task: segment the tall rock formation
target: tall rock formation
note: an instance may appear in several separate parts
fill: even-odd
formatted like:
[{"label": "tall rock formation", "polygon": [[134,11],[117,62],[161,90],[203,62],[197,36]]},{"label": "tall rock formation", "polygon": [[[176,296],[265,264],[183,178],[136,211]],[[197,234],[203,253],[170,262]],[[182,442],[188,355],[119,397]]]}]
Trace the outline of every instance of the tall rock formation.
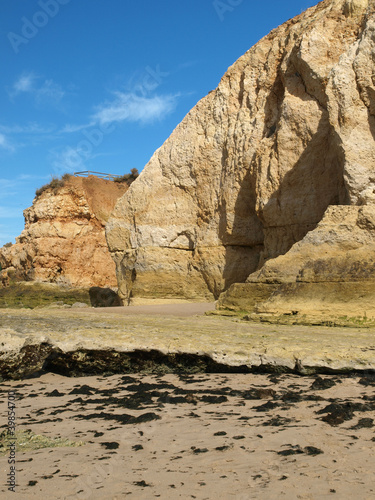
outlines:
[{"label": "tall rock formation", "polygon": [[32,206],[24,211],[25,228],[14,245],[0,248],[0,263],[3,270],[3,279],[6,283],[6,276],[11,269],[18,279],[60,283],[76,287],[110,287],[117,286],[114,263],[110,256],[105,238],[104,226],[119,197],[125,193],[128,187],[127,183],[118,183],[91,176],[86,178],[70,176],[61,186],[45,188],[35,199]]},{"label": "tall rock formation", "polygon": [[[375,0],[326,0],[274,30],[235,62],[224,75],[216,90],[212,91],[193,108],[151,159],[138,179],[118,202],[106,228],[107,241],[116,266],[120,294],[123,298],[169,296],[190,298],[217,297],[235,283],[243,283],[230,300],[230,290],[225,294],[232,305],[241,298],[259,293],[258,300],[264,300],[285,277],[279,268],[272,280],[263,280],[255,273],[292,249],[294,260],[299,252],[292,247],[313,231],[327,232],[323,238],[312,238],[309,259],[314,259],[320,241],[326,242],[338,216],[331,206],[346,205],[345,216],[360,222],[358,207],[368,205],[370,213],[375,199],[375,63]],[[372,238],[372,221],[363,229],[363,223],[352,222],[358,250]],[[339,234],[333,237],[336,246],[334,252],[341,246]],[[254,283],[262,285],[254,293]],[[324,215],[325,223],[317,228]],[[263,284],[272,285],[265,291]],[[330,252],[328,243],[323,250]]]}]

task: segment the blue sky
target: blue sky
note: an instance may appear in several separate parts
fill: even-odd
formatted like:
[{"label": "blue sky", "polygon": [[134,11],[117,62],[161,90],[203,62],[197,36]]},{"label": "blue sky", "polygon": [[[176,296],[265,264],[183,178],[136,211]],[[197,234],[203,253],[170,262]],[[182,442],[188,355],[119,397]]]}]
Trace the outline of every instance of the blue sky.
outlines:
[{"label": "blue sky", "polygon": [[318,2],[305,0],[269,0],[262,2],[251,0],[190,0],[185,2],[168,0],[0,0],[0,56],[2,70],[0,74],[0,246],[15,239],[24,227],[23,210],[32,204],[36,189],[56,176],[81,170],[90,170],[115,174],[127,173],[134,167],[141,171],[153,153],[166,139],[190,109],[211,90],[215,88],[228,67],[269,31]]}]

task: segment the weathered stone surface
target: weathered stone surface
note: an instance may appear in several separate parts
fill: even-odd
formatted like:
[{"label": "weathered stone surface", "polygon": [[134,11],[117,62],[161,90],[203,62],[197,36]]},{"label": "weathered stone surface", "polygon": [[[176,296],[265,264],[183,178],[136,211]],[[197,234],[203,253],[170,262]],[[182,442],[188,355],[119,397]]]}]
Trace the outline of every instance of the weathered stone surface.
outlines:
[{"label": "weathered stone surface", "polygon": [[127,184],[113,182],[91,176],[87,178],[70,177],[63,186],[56,189],[47,189],[34,199],[33,205],[24,211],[25,221],[25,228],[13,246],[0,248],[0,263],[3,270],[3,283],[7,284],[8,271],[12,271],[17,278],[22,279],[59,283],[77,287],[106,286],[117,286],[115,268],[106,244],[104,226],[117,200],[128,188]]},{"label": "weathered stone surface", "polygon": [[35,337],[31,336],[27,337],[20,335],[15,331],[11,329],[5,329],[1,328],[0,369],[0,379],[22,379],[34,375],[42,369],[46,359],[51,353],[53,349],[52,345],[46,337],[39,335]]},{"label": "weathered stone surface", "polygon": [[[291,249],[289,282],[294,283],[301,268],[307,278],[309,265],[317,273],[312,257],[317,233],[321,242],[328,238],[332,228],[317,226],[325,213],[329,216],[331,206],[352,206],[354,220],[358,215],[357,205],[373,205],[375,198],[375,87],[373,82],[375,43],[375,0],[326,0],[271,32],[230,67],[217,88],[200,101],[188,114],[160,149],[156,151],[138,179],[119,201],[106,227],[107,242],[116,264],[120,295],[129,300],[133,297],[217,297],[234,283],[244,283],[249,276],[265,267],[265,272],[271,272],[273,259],[285,254]],[[355,233],[336,231],[331,259],[340,254],[340,266],[330,260],[330,267],[339,282],[352,277],[343,259],[347,244],[358,256],[350,255],[349,261],[371,262],[374,252],[365,242],[372,239],[372,228],[364,229],[354,221]],[[273,283],[285,283],[287,271],[276,264]],[[252,286],[233,285],[232,289],[244,299]],[[372,273],[370,263],[355,275],[359,283],[361,275]],[[292,246],[311,233],[301,246]],[[267,281],[258,274],[260,283]],[[265,287],[261,293],[270,294]]]},{"label": "weathered stone surface", "polygon": [[[219,307],[252,311],[260,313],[322,315],[328,318],[333,314],[350,317],[358,316],[375,318],[375,207],[371,205],[359,206],[332,206],[328,208],[321,222],[299,242],[294,245],[286,254],[266,262],[260,270],[249,276],[246,283],[234,285],[220,297]],[[255,293],[259,288],[263,291],[262,295]]]},{"label": "weathered stone surface", "polygon": [[203,371],[219,372],[282,371],[301,373],[345,372],[355,370],[375,370],[375,342],[373,329],[339,328],[255,324],[217,316],[194,316],[187,319],[182,317],[129,314],[125,316],[84,309],[44,310],[0,310],[0,376],[7,378],[21,378],[34,374],[42,368],[67,375],[76,375],[84,373],[119,373],[145,371],[157,373],[164,370],[168,372]]}]

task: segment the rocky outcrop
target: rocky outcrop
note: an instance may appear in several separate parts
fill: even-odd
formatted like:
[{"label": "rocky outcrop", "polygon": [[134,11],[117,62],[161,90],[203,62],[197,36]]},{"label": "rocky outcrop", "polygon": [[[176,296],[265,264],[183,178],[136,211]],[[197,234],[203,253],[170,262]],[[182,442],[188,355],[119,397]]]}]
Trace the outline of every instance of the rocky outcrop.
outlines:
[{"label": "rocky outcrop", "polygon": [[35,375],[42,370],[73,376],[93,374],[109,375],[117,373],[208,373],[291,372],[296,374],[345,372],[369,370],[375,370],[375,344],[373,330],[346,327],[334,328],[303,326],[290,327],[283,325],[251,324],[217,316],[191,316],[188,321],[184,317],[154,315],[128,314],[110,314],[93,309],[60,309],[0,310],[0,379],[21,379]]},{"label": "rocky outcrop", "polygon": [[293,315],[296,321],[300,320],[301,315],[312,317],[322,316],[327,319],[333,315],[339,315],[343,318],[365,317],[375,317],[375,206],[332,206],[328,208],[321,222],[299,242],[294,245],[286,254],[267,261],[261,269],[249,276],[245,284],[233,284],[219,299],[219,308],[248,310],[261,315]]},{"label": "rocky outcrop", "polygon": [[[216,298],[233,284],[231,299],[250,301],[249,295],[256,293],[254,303],[262,302],[271,294],[271,287],[265,287],[262,270],[275,269],[272,285],[283,282],[286,273],[281,265],[273,268],[272,260],[286,254],[294,266],[287,279],[294,281],[308,265],[315,269],[317,241],[328,241],[331,229],[337,225],[332,207],[342,206],[345,221],[348,217],[355,231],[345,233],[349,240],[357,238],[358,262],[370,262],[374,254],[366,242],[372,238],[372,228],[362,229],[360,206],[372,206],[375,199],[375,87],[373,82],[375,43],[375,0],[326,0],[271,32],[230,67],[217,88],[195,106],[151,159],[137,180],[119,201],[106,227],[107,241],[116,266],[120,294],[125,299],[136,297],[159,297]],[[344,281],[350,277],[342,260],[337,268],[334,259],[345,254],[339,229],[330,249],[325,243],[324,249],[331,253],[330,268],[334,269],[339,280]],[[372,270],[368,267],[356,275],[357,280]],[[309,258],[297,269],[297,261]]]},{"label": "rocky outcrop", "polygon": [[92,176],[86,178],[70,176],[62,186],[45,188],[35,199],[32,206],[24,211],[25,229],[16,240],[16,244],[0,248],[0,260],[3,281],[5,285],[10,274],[18,279],[57,283],[77,287],[117,287],[114,264],[109,254],[105,238],[104,227],[117,200],[128,188],[128,184],[109,181]]}]

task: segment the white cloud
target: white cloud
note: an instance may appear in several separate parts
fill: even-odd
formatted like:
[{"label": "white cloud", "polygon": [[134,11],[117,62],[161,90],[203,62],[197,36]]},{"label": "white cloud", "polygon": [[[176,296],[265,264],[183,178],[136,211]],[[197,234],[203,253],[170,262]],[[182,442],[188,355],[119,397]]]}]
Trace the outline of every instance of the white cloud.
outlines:
[{"label": "white cloud", "polygon": [[98,107],[97,113],[93,116],[93,120],[102,124],[125,121],[145,123],[150,123],[156,120],[159,120],[174,111],[178,95],[162,95],[150,97],[139,96],[134,93],[129,93],[115,92],[116,97],[112,102],[108,102]]},{"label": "white cloud", "polygon": [[17,152],[26,147],[33,147],[52,140],[56,138],[57,128],[52,125],[43,125],[35,123],[25,124],[17,125],[19,124],[6,125],[0,124],[0,151]]},{"label": "white cloud", "polygon": [[17,182],[21,181],[38,180],[47,180],[48,178],[48,176],[35,175],[25,174],[21,174],[16,178]]},{"label": "white cloud", "polygon": [[49,127],[40,125],[36,123],[30,123],[25,125],[13,125],[9,126],[5,125],[0,125],[0,133],[11,134],[48,134],[54,131],[54,127]]},{"label": "white cloud", "polygon": [[0,187],[5,187],[14,186],[16,182],[17,181],[5,178],[0,178]]},{"label": "white cloud", "polygon": [[28,93],[35,99],[36,104],[51,103],[60,103],[64,96],[65,92],[60,85],[56,83],[51,79],[43,79],[33,73],[24,73],[14,83],[10,92],[10,96],[13,98],[23,93]]},{"label": "white cloud", "polygon": [[11,197],[17,195],[17,182],[14,180],[2,178],[0,178],[0,199],[4,200],[7,197]]},{"label": "white cloud", "polygon": [[57,103],[61,101],[65,94],[60,85],[56,84],[53,80],[45,80],[40,88],[36,89],[35,94],[36,103],[40,104],[46,101],[51,101]]},{"label": "white cloud", "polygon": [[52,163],[54,175],[60,176],[66,173],[74,174],[74,172],[90,170],[90,167],[88,163],[96,158],[101,157],[111,156],[113,153],[102,153],[97,151],[94,145],[89,145],[88,141],[84,140],[79,142],[75,147],[68,146],[59,151],[50,151],[50,163]]},{"label": "white cloud", "polygon": [[67,172],[72,173],[75,171],[83,170],[85,166],[85,161],[86,157],[81,154],[80,150],[76,147],[67,146],[61,151],[53,154],[54,156],[52,163],[55,173],[61,174]]},{"label": "white cloud", "polygon": [[24,92],[31,92],[33,89],[34,81],[36,80],[36,76],[32,73],[28,73],[30,74],[24,74],[20,76],[18,80],[14,83],[13,88],[13,95],[15,95]]},{"label": "white cloud", "polygon": [[14,151],[14,147],[10,144],[8,140],[4,134],[0,133],[0,148],[10,151]]},{"label": "white cloud", "polygon": [[3,233],[5,232],[0,232],[0,247],[2,247],[4,245],[9,242],[14,243],[15,237],[14,239],[14,234],[9,233],[11,232]]},{"label": "white cloud", "polygon": [[42,176],[26,174],[21,174],[16,177],[8,178],[0,178],[0,200],[4,200],[5,197],[11,197],[15,198],[20,199],[21,195],[20,193],[24,190],[25,186],[28,186],[30,182],[41,181],[48,179],[48,176]]},{"label": "white cloud", "polygon": [[81,131],[91,127],[95,125],[97,123],[93,122],[91,122],[89,123],[77,125],[71,124],[66,124],[60,132],[63,133],[73,133]]}]

